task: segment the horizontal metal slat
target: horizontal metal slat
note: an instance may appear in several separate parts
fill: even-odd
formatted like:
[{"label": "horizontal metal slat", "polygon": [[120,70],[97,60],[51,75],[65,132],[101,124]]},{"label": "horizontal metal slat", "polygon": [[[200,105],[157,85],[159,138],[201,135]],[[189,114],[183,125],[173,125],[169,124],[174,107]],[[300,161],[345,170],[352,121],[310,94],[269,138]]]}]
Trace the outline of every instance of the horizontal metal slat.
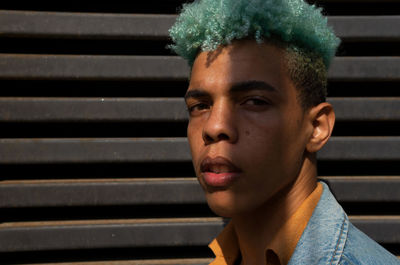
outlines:
[{"label": "horizontal metal slat", "polygon": [[346,160],[362,160],[369,161],[396,160],[400,160],[400,137],[332,137],[328,142],[317,154],[317,159],[327,161]]},{"label": "horizontal metal slat", "polygon": [[[183,122],[188,120],[188,116],[183,98],[32,98],[0,98],[0,122],[122,122]],[[400,121],[400,98],[328,98],[328,101],[332,103],[334,107],[337,121]]]},{"label": "horizontal metal slat", "polygon": [[370,237],[376,241],[382,244],[400,244],[400,216],[372,216],[368,217],[364,216],[350,216],[350,221],[359,229],[365,233]]},{"label": "horizontal metal slat", "polygon": [[142,179],[97,181],[70,181],[44,182],[22,182],[14,181],[10,183],[4,182],[0,182],[0,207],[6,207],[10,208],[21,207],[85,206],[127,205],[150,205],[194,204],[205,203],[204,194],[196,180],[192,178],[185,179]]},{"label": "horizontal metal slat", "polygon": [[[222,219],[216,218],[197,218],[197,220],[191,219],[176,221],[174,219],[146,222],[141,223],[124,221],[113,224],[112,220],[107,220],[103,224],[98,221],[93,224],[70,224],[66,225],[62,222],[50,224],[43,222],[29,224],[7,223],[0,226],[0,248],[0,252],[31,251],[69,249],[86,249],[124,247],[152,247],[205,246],[222,230],[224,223]],[[350,221],[372,238],[380,243],[395,244],[400,244],[400,217],[396,216],[388,217],[368,216],[358,216],[354,218],[350,217]]]},{"label": "horizontal metal slat", "polygon": [[2,54],[0,57],[0,79],[61,79],[72,80],[76,79],[87,80],[183,80],[188,78],[189,69],[186,62],[178,57],[174,56],[112,56],[98,55],[94,56],[90,55],[28,55]]},{"label": "horizontal metal slat", "polygon": [[[153,205],[202,204],[206,203],[203,192],[195,178],[190,178],[178,179],[122,179],[97,181],[93,180],[84,180],[34,181],[4,181],[0,183],[0,208],[33,207],[105,206],[120,205]],[[330,184],[329,185],[339,202],[392,202],[400,203],[400,177],[393,177],[377,176],[375,177],[320,177]]]},{"label": "horizontal metal slat", "polygon": [[344,41],[400,41],[400,16],[359,16],[355,17],[347,16],[336,16],[328,18],[328,23],[334,30],[337,35]]},{"label": "horizontal metal slat", "polygon": [[398,1],[399,0],[349,0],[320,0],[312,1],[313,0],[307,2],[322,3],[320,4],[330,3],[341,3],[345,2],[350,3],[361,3],[359,4],[366,3],[394,3]]},{"label": "horizontal metal slat", "polygon": [[336,57],[333,62],[328,72],[328,79],[332,81],[400,81],[400,57]]},{"label": "horizontal metal slat", "polygon": [[[30,163],[93,163],[142,162],[190,162],[191,160],[188,143],[186,138],[79,138],[59,138],[51,139],[42,138],[38,139],[0,139],[0,163],[7,164]],[[337,160],[364,160],[368,161],[373,160],[391,160],[396,161],[400,159],[400,137],[332,137],[325,147],[319,151],[318,156],[319,160],[324,160],[328,161]]]},{"label": "horizontal metal slat", "polygon": [[[83,55],[36,55],[0,54],[0,79],[59,79],[72,80],[76,79],[87,80],[186,80],[189,76],[189,68],[186,62],[182,59],[176,56],[125,56]],[[330,81],[400,81],[400,57],[336,57],[328,73],[328,77]]]},{"label": "horizontal metal slat", "polygon": [[0,10],[0,31],[3,36],[16,37],[35,37],[58,38],[103,38],[133,39],[167,39],[168,30],[175,20],[177,16],[171,15],[119,14],[103,13],[83,13],[26,11]]},{"label": "horizontal metal slat", "polygon": [[87,122],[91,121],[106,122],[118,122],[122,121],[129,122],[180,122],[189,120],[185,104],[183,98],[0,98],[0,121],[25,122],[41,121],[42,122]]},{"label": "horizontal metal slat", "polygon": [[337,121],[353,121],[351,122],[360,121],[400,121],[400,98],[354,98],[328,98],[327,101],[333,105]]},{"label": "horizontal metal slat", "polygon": [[[4,10],[0,12],[0,30],[3,36],[62,38],[94,38],[143,39],[168,39],[168,29],[172,26],[176,19],[176,15],[115,14],[88,13],[47,12],[19,11]],[[328,23],[334,30],[337,35],[345,41],[357,41],[361,40],[376,41],[400,41],[400,16],[336,16],[328,18]]]},{"label": "horizontal metal slat", "polygon": [[108,261],[104,261],[82,262],[71,262],[63,263],[65,262],[49,263],[44,263],[24,264],[27,265],[207,265],[211,263],[214,259],[204,258],[192,258],[188,259],[160,259],[154,260],[156,259],[148,260],[128,260]]},{"label": "horizontal metal slat", "polygon": [[341,203],[346,202],[358,203],[363,202],[385,202],[400,203],[400,176],[353,176],[351,177],[335,176],[333,177],[321,177],[324,181],[328,183],[337,200]]},{"label": "horizontal metal slat", "polygon": [[174,162],[191,161],[186,138],[166,138],[162,139],[152,138],[86,138],[75,139],[70,138],[66,139],[0,139],[0,163],[84,163],[123,162]]},{"label": "horizontal metal slat", "polygon": [[41,222],[29,226],[29,224],[22,226],[11,224],[0,226],[0,252],[26,251],[80,249],[85,249],[117,247],[161,247],[198,246],[207,245],[220,231],[223,227],[223,221],[217,218],[194,218],[177,222],[173,219],[167,221],[149,222],[145,220],[139,223],[135,222],[124,221],[113,224],[112,220],[104,223],[86,224],[51,225]]}]

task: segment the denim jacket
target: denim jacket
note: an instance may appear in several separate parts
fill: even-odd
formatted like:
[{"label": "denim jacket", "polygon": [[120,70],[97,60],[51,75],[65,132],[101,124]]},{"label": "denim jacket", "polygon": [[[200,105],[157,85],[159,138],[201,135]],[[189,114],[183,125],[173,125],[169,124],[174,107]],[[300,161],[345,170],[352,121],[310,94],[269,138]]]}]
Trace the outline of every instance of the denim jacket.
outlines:
[{"label": "denim jacket", "polygon": [[288,264],[293,265],[305,264],[309,265],[316,264],[327,264],[332,265],[336,264],[347,265],[354,265],[358,264],[369,265],[375,264],[384,265],[400,264],[400,260],[386,250],[350,223],[347,215],[331,193],[327,184],[322,182],[324,189],[320,199],[300,239]]}]

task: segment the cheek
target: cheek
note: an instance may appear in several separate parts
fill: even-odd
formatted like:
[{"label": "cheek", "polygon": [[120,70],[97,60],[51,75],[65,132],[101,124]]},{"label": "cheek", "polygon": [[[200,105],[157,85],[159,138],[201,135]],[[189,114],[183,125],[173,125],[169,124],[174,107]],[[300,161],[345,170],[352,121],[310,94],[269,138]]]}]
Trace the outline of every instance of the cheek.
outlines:
[{"label": "cheek", "polygon": [[255,113],[243,115],[240,123],[243,124],[241,131],[241,139],[243,146],[248,154],[254,153],[257,157],[262,155],[262,153],[269,154],[275,150],[277,145],[278,147],[282,141],[283,124],[281,119],[279,113],[268,112],[266,113]]},{"label": "cheek", "polygon": [[193,122],[189,122],[187,129],[187,136],[191,152],[192,158],[195,167],[196,169],[195,161],[197,161],[197,157],[200,155],[202,146],[203,146],[202,133],[202,128],[199,123]]},{"label": "cheek", "polygon": [[242,154],[247,154],[243,157],[246,162],[246,167],[251,174],[258,177],[256,183],[261,182],[272,182],[279,181],[279,178],[286,178],[286,175],[290,175],[291,169],[291,164],[293,161],[293,155],[297,153],[296,143],[296,139],[292,137],[294,128],[288,121],[284,119],[283,114],[276,112],[271,112],[258,117],[246,117],[246,126],[242,131]]},{"label": "cheek", "polygon": [[242,150],[240,153],[243,154],[243,158],[246,163],[246,167],[254,174],[263,174],[263,171],[267,170],[271,170],[271,166],[275,166],[279,160],[283,141],[282,126],[281,121],[275,116],[271,115],[267,115],[264,117],[246,117],[246,125],[242,132],[241,142]]}]

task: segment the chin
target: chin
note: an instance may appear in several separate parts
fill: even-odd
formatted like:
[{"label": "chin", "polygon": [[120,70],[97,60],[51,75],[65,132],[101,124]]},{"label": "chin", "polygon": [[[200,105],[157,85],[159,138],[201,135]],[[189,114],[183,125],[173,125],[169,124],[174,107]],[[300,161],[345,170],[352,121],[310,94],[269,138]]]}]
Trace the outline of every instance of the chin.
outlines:
[{"label": "chin", "polygon": [[235,201],[232,196],[225,191],[217,191],[219,192],[215,192],[206,194],[207,201],[208,205],[213,212],[217,215],[223,217],[231,218],[232,216],[236,215],[241,212],[240,209],[239,205]]}]

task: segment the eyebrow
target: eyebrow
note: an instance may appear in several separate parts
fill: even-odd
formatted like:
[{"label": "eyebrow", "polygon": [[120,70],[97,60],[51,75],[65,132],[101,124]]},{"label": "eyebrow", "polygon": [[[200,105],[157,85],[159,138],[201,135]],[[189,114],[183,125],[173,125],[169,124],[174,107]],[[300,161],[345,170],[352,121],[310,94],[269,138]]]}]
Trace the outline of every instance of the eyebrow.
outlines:
[{"label": "eyebrow", "polygon": [[[250,91],[257,90],[272,92],[277,92],[278,90],[269,84],[263,81],[255,80],[248,80],[250,81],[246,81],[233,84],[229,90],[230,93],[234,93],[246,92]],[[184,97],[185,101],[189,98],[197,98],[208,97],[211,95],[207,92],[200,89],[194,89],[187,91],[187,92]]]},{"label": "eyebrow", "polygon": [[186,100],[189,98],[200,98],[209,97],[210,95],[209,93],[204,91],[200,89],[195,89],[187,91],[184,97],[185,101]]}]

